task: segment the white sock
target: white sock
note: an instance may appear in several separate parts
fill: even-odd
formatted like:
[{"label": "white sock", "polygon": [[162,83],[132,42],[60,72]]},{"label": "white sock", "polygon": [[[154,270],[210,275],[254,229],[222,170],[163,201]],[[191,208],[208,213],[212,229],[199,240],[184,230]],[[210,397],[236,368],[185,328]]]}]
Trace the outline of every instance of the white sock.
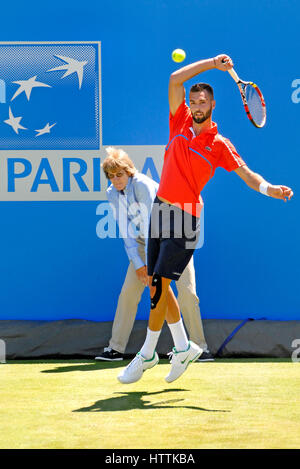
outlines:
[{"label": "white sock", "polygon": [[177,351],[183,351],[188,349],[189,343],[188,339],[183,323],[182,319],[175,323],[168,324],[174,343],[175,347]]},{"label": "white sock", "polygon": [[161,330],[157,331],[153,331],[148,328],[147,329],[147,333],[145,341],[140,352],[143,357],[147,359],[151,359],[153,357],[155,350],[161,331]]}]

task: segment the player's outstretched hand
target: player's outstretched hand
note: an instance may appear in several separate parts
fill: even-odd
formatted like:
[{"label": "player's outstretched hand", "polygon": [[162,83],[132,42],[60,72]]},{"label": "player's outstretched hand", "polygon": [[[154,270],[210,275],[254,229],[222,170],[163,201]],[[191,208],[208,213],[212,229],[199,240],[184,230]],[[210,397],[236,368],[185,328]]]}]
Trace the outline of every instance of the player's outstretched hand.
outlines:
[{"label": "player's outstretched hand", "polygon": [[268,190],[268,195],[274,198],[281,199],[285,201],[290,200],[293,196],[294,195],[292,189],[286,186],[280,185],[269,185]]},{"label": "player's outstretched hand", "polygon": [[214,60],[215,68],[216,68],[222,71],[227,71],[232,68],[233,68],[233,62],[231,58],[227,55],[225,54],[221,54],[215,57],[214,56]]}]

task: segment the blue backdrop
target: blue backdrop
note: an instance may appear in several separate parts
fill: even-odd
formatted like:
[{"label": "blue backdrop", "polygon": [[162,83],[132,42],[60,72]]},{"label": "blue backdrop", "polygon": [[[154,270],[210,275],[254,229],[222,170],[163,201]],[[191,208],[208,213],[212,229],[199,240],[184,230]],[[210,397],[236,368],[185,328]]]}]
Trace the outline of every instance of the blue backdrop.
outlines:
[{"label": "blue backdrop", "polygon": [[[202,194],[205,202],[205,240],[203,248],[195,253],[197,288],[203,318],[264,318],[280,320],[300,319],[299,278],[299,245],[300,233],[298,188],[300,166],[298,137],[300,109],[298,45],[300,5],[296,0],[253,0],[250,5],[232,0],[127,0],[91,0],[83,5],[64,0],[41,3],[37,1],[25,3],[18,0],[1,6],[1,41],[101,41],[102,99],[102,145],[166,145],[168,138],[168,77],[178,67],[171,59],[171,51],[178,47],[185,49],[187,56],[184,64],[226,52],[233,58],[236,70],[241,77],[255,81],[263,91],[267,106],[267,123],[264,129],[254,129],[244,114],[239,93],[230,76],[215,70],[204,73],[200,80],[210,82],[215,90],[216,107],[214,117],[220,132],[231,140],[249,167],[273,183],[292,186],[295,194],[293,200],[286,204],[251,191],[237,176],[219,169]],[[78,318],[102,321],[112,320],[128,262],[121,239],[99,239],[96,234],[98,201],[79,200],[75,201],[1,201],[1,280],[0,319],[57,319]],[[145,291],[137,318],[146,319],[148,312],[148,295]]]}]

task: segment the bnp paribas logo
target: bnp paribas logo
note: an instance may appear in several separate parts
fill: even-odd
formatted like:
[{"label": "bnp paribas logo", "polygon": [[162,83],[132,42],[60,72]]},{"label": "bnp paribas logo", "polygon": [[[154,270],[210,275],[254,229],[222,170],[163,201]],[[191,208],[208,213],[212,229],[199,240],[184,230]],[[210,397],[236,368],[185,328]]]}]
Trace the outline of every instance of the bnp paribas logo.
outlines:
[{"label": "bnp paribas logo", "polygon": [[95,150],[100,148],[101,139],[100,106],[100,43],[0,43],[0,150]]}]

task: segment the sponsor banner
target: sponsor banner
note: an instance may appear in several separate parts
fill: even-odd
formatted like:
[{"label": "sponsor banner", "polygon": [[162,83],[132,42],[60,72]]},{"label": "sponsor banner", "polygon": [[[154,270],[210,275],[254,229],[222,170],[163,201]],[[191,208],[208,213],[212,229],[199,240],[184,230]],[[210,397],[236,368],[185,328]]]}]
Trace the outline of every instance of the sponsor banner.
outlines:
[{"label": "sponsor banner", "polygon": [[[106,156],[105,146],[100,151],[24,151],[20,152],[12,151],[0,151],[0,200],[26,201],[59,200],[106,200],[105,192],[108,184],[100,165]],[[164,146],[121,146],[134,162],[138,170],[159,182],[163,162]]]},{"label": "sponsor banner", "polygon": [[101,132],[101,59],[100,42],[40,42],[27,42],[15,43],[0,43],[0,61],[1,65],[0,78],[0,149],[5,150],[95,150],[100,149],[102,137]]},{"label": "sponsor banner", "polygon": [[[0,200],[27,201],[58,200],[104,200],[107,182],[101,170],[101,162],[106,156],[105,149],[102,145],[101,63],[101,42],[1,42],[0,47],[1,70],[0,75]],[[138,169],[158,181],[161,170],[164,150],[163,146],[139,146],[123,147],[135,163]]]}]

